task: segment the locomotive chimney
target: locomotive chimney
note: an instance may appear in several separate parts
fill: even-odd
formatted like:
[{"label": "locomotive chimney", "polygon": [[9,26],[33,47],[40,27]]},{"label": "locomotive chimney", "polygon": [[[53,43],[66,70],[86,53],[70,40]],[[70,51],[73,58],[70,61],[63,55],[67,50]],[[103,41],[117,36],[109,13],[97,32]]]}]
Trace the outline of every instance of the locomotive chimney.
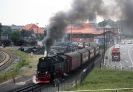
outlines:
[{"label": "locomotive chimney", "polygon": [[48,53],[45,49],[44,53],[44,57],[48,57]]}]

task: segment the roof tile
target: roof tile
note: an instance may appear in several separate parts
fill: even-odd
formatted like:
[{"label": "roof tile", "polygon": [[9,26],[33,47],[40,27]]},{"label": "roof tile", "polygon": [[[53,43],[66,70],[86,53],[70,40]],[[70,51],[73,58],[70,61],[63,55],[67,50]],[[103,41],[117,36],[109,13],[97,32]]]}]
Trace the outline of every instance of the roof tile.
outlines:
[{"label": "roof tile", "polygon": [[39,27],[35,24],[27,24],[27,25],[22,28],[22,29],[29,30],[29,31],[33,30],[35,34],[44,34],[45,28],[41,28]]}]

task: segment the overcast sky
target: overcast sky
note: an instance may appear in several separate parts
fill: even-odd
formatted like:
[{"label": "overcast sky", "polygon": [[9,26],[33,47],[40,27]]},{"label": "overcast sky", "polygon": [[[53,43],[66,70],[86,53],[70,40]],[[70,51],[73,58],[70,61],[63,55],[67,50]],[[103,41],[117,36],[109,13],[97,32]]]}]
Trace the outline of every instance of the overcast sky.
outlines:
[{"label": "overcast sky", "polygon": [[[69,9],[70,9],[71,2],[74,0],[0,0],[0,7],[1,5],[0,12],[0,21],[2,24],[3,25],[13,25],[11,24],[20,25],[24,25],[32,23],[38,23],[38,26],[43,27],[48,24],[49,18],[55,14],[56,12],[61,11],[65,11]],[[113,2],[113,0],[102,0],[107,4],[109,4]],[[97,17],[97,23],[103,20],[102,18]]]}]

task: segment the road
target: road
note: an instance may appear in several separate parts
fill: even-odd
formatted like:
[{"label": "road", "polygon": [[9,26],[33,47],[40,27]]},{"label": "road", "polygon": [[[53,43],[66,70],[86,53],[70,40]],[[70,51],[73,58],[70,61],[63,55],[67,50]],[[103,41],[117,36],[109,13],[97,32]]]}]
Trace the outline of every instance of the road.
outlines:
[{"label": "road", "polygon": [[[104,63],[105,66],[112,69],[120,69],[129,70],[133,70],[133,44],[132,42],[132,44],[127,43],[130,41],[128,40],[123,40],[121,41],[126,43],[124,44],[120,44],[120,51],[121,55],[120,53],[121,57],[121,60],[119,61],[112,61],[111,58],[111,51],[113,47],[112,47],[109,49],[108,50],[106,54],[108,57],[108,59],[104,59],[105,62]],[[133,39],[132,41],[133,42]]]}]

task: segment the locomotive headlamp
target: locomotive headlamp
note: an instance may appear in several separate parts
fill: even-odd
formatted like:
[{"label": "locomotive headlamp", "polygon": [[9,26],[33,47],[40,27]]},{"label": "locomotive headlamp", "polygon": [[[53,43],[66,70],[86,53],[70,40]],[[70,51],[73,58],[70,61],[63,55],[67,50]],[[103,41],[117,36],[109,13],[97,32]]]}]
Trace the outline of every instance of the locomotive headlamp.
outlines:
[{"label": "locomotive headlamp", "polygon": [[42,58],[43,60],[45,59],[43,58]]},{"label": "locomotive headlamp", "polygon": [[44,72],[47,74],[48,72],[49,71]]}]

